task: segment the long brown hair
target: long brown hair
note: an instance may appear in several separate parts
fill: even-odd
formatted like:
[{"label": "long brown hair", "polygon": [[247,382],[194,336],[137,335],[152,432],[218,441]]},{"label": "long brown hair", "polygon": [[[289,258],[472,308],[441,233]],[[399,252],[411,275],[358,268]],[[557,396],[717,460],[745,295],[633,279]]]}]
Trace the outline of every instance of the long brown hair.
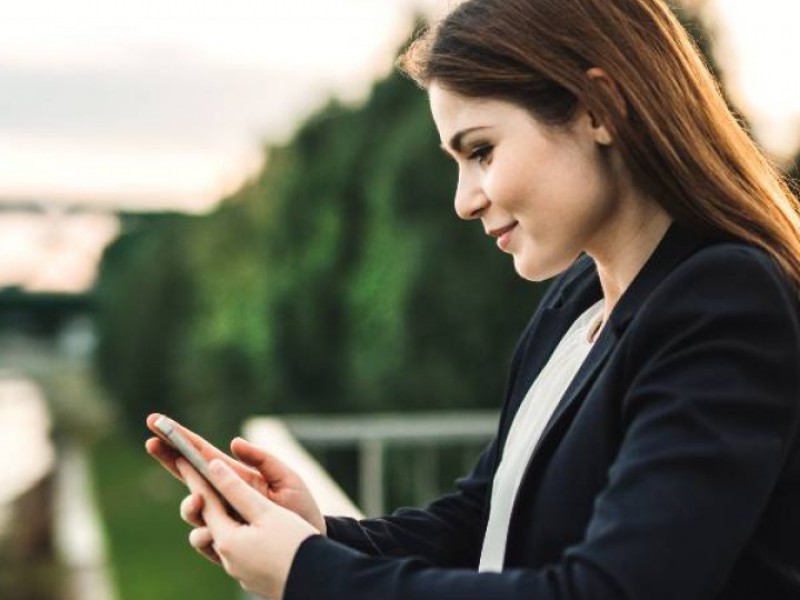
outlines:
[{"label": "long brown hair", "polygon": [[[555,127],[569,124],[580,102],[610,128],[624,161],[638,187],[660,204],[673,218],[697,230],[724,239],[746,241],[767,251],[800,293],[800,203],[782,172],[756,145],[731,112],[699,49],[663,0],[465,0],[436,25],[424,31],[398,59],[398,67],[425,89],[434,81],[452,91],[470,97],[504,99],[528,109],[537,120]],[[590,67],[601,67],[615,82],[627,105],[620,107],[605,86],[598,85],[585,74]]]}]

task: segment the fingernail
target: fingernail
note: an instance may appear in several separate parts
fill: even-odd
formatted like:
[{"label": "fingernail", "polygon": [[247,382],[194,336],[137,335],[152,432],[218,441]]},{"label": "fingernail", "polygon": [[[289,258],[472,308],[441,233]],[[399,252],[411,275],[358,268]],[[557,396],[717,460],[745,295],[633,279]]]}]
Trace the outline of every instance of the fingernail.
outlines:
[{"label": "fingernail", "polygon": [[209,465],[209,469],[212,474],[219,476],[225,474],[225,467],[222,461],[218,459],[213,459]]}]

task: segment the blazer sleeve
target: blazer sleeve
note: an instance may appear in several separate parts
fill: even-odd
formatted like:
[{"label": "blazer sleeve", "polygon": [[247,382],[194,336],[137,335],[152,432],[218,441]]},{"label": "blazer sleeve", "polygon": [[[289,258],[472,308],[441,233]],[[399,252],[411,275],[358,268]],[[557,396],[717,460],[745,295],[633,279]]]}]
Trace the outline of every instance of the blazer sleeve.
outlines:
[{"label": "blazer sleeve", "polygon": [[581,542],[565,550],[560,562],[541,569],[510,569],[500,573],[478,573],[473,569],[434,568],[424,561],[370,556],[316,535],[304,541],[293,561],[284,596],[286,600],[383,599],[445,600],[470,599],[516,600],[709,599],[720,592],[739,554],[749,540],[777,482],[798,427],[800,392],[800,329],[797,299],[770,260],[756,250],[729,247],[701,252],[682,264],[655,290],[629,327],[626,358],[630,377],[619,417],[625,428],[616,460],[611,464],[606,487],[596,496],[594,512]]}]

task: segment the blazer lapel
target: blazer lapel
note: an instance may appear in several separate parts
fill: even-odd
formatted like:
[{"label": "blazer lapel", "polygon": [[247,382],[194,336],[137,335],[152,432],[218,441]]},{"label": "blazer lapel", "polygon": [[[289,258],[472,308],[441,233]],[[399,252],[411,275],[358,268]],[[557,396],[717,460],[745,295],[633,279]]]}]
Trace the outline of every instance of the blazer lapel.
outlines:
[{"label": "blazer lapel", "polygon": [[[512,391],[510,408],[506,412],[501,429],[501,451],[497,461],[501,460],[507,434],[519,408],[529,389],[549,359],[559,342],[572,324],[582,312],[601,298],[602,292],[598,277],[579,277],[577,281],[569,283],[550,305],[541,308],[532,327],[535,334],[532,338],[517,380]],[[592,261],[588,258],[582,258],[590,271],[594,269]],[[563,300],[573,294],[577,296],[567,303]]]},{"label": "blazer lapel", "polygon": [[[588,392],[589,388],[601,371],[603,365],[622,336],[628,324],[652,292],[673,268],[699,247],[714,240],[673,221],[659,244],[619,300],[590,352],[571,382],[544,430],[528,463],[523,481],[528,478],[534,465],[539,461],[545,460],[550,453],[548,449],[557,443]],[[592,267],[565,289],[552,305],[542,310],[539,332],[534,341],[541,340],[532,351],[531,363],[524,373],[516,393],[514,414],[531,384],[549,358],[557,344],[577,317],[602,297],[602,290],[593,260]]]},{"label": "blazer lapel", "polygon": [[589,387],[601,371],[601,368],[610,354],[617,344],[618,338],[609,327],[604,327],[596,341],[567,388],[563,396],[549,420],[535,448],[528,466],[527,471],[531,468],[531,463],[536,457],[541,458],[548,453],[542,451],[541,447],[546,443],[553,443],[562,436],[557,434],[567,425],[585,397]]}]

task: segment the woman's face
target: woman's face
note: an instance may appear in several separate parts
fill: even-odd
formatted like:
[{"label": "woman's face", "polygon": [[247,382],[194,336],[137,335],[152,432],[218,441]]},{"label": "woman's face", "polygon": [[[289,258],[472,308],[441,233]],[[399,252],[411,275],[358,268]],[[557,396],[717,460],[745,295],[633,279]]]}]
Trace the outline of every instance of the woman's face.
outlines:
[{"label": "woman's face", "polygon": [[534,281],[546,280],[565,270],[575,261],[581,251],[601,250],[602,245],[610,242],[614,221],[621,207],[620,160],[611,154],[610,136],[604,127],[596,125],[591,115],[584,110],[579,112],[568,131],[556,131],[539,123],[524,109],[506,101],[463,97],[434,83],[428,88],[431,110],[445,151],[454,158],[458,166],[458,181],[455,197],[455,210],[462,219],[480,219],[487,234],[497,239],[498,248],[513,256],[515,268],[521,277]]}]

